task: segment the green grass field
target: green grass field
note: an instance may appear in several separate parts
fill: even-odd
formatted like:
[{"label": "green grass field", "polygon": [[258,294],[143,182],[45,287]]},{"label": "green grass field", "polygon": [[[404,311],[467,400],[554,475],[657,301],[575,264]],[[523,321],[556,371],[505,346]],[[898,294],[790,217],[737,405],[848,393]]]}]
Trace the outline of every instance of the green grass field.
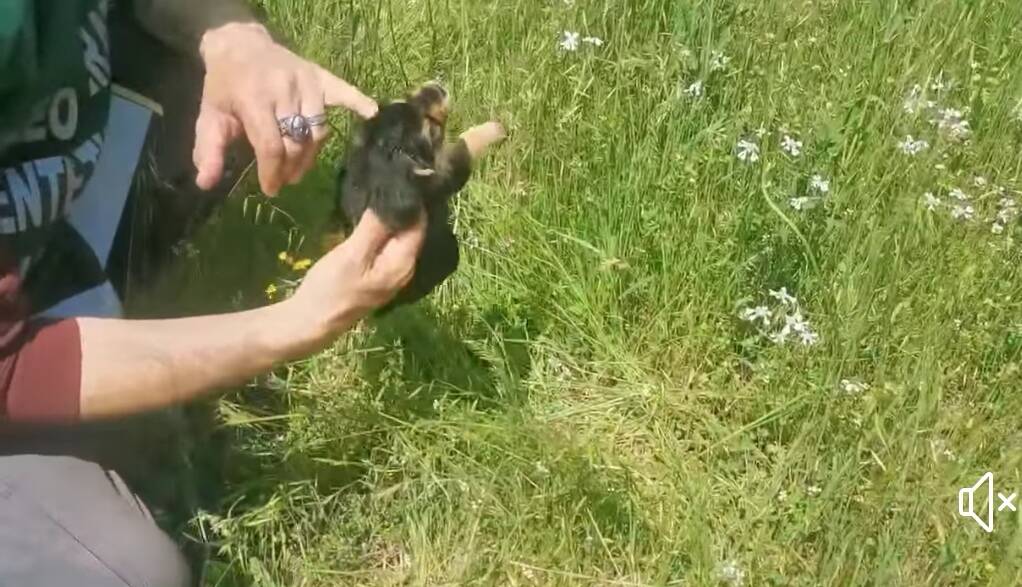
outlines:
[{"label": "green grass field", "polygon": [[[507,123],[511,137],[481,165],[456,209],[464,261],[457,276],[429,301],[363,325],[329,351],[281,371],[218,403],[219,434],[228,439],[223,495],[194,519],[189,534],[213,545],[208,585],[1005,585],[1022,583],[1022,530],[1017,513],[999,512],[992,534],[956,515],[958,489],[992,470],[998,492],[1022,489],[1022,280],[1018,207],[1022,185],[1022,3],[1015,0],[262,0],[272,22],[297,48],[377,97],[395,97],[425,80],[441,78],[453,94],[452,134],[491,117]],[[341,151],[348,118],[338,113],[340,129],[315,175],[270,203],[241,193],[195,244],[200,252],[177,270],[204,282],[174,294],[182,305],[225,308],[265,303],[263,289],[275,278],[292,278],[275,259],[280,250],[311,256],[332,204],[333,162]]]}]

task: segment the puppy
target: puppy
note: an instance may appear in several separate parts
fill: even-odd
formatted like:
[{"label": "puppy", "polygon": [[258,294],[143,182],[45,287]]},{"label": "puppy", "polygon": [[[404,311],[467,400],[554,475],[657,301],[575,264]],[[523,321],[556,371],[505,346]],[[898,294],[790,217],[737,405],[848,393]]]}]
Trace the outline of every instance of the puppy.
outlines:
[{"label": "puppy", "polygon": [[450,200],[464,187],[470,176],[473,164],[489,146],[503,140],[506,135],[503,126],[494,121],[470,128],[453,143],[445,143],[445,132],[449,109],[448,93],[437,83],[427,83],[405,99],[382,105],[374,117],[365,121],[356,131],[338,178],[338,203],[334,218],[347,233],[356,225],[366,209],[371,209],[391,230],[398,231],[411,227],[424,212],[426,221],[425,236],[412,280],[382,312],[417,301],[430,293],[457,269],[459,261],[458,242],[451,225]]}]

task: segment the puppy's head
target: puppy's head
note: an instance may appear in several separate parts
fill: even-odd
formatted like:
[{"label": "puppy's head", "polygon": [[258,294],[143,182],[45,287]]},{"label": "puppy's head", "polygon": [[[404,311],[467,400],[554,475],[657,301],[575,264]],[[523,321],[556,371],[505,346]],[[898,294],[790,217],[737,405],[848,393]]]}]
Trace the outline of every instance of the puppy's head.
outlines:
[{"label": "puppy's head", "polygon": [[353,141],[347,160],[346,173],[341,183],[340,202],[344,215],[354,224],[367,207],[371,207],[390,228],[398,229],[408,226],[419,218],[430,183],[436,172],[437,155],[444,145],[445,125],[448,113],[448,93],[437,83],[427,83],[404,99],[382,105],[376,115],[365,122]]},{"label": "puppy's head", "polygon": [[424,132],[437,149],[442,145],[445,127],[449,111],[449,96],[446,90],[437,82],[428,82],[408,98],[408,103],[413,105],[421,114],[425,120]]},{"label": "puppy's head", "polygon": [[395,101],[382,106],[376,116],[367,122],[364,139],[367,147],[395,167],[409,169],[415,176],[430,176],[433,172],[437,153],[443,145],[446,121],[448,113],[448,94],[439,84],[431,82],[423,86],[403,100]]}]

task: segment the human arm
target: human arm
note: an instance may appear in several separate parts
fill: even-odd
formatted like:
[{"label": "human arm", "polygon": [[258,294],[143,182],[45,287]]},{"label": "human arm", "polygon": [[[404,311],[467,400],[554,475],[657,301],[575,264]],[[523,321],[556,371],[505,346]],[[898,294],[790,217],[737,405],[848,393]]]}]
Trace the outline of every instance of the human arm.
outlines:
[{"label": "human arm", "polygon": [[[0,393],[9,419],[42,420],[96,419],[135,413],[177,404],[241,382],[280,363],[306,356],[329,344],[372,309],[387,302],[411,277],[422,236],[422,225],[393,236],[373,214],[366,214],[352,235],[313,266],[292,298],[270,306],[238,313],[164,320],[130,320],[82,318],[37,328],[46,336],[55,326],[74,331],[80,344],[80,355],[49,353],[45,361],[33,338],[21,337],[21,345],[7,349],[4,362],[13,357],[14,374],[30,378],[13,389],[0,381]],[[68,374],[60,387],[32,388],[42,369]],[[31,374],[24,361],[36,356]],[[57,403],[47,394],[59,395]],[[78,390],[67,388],[77,382]],[[11,402],[23,397],[21,405]],[[68,339],[62,338],[65,352]]]},{"label": "human arm", "polygon": [[269,370],[278,363],[306,355],[322,347],[329,338],[326,332],[317,330],[315,324],[301,323],[296,302],[291,299],[268,306],[243,312],[162,320],[130,320],[91,318],[79,318],[81,353],[80,414],[82,419],[130,414],[188,401],[210,391],[237,385],[252,377]]}]

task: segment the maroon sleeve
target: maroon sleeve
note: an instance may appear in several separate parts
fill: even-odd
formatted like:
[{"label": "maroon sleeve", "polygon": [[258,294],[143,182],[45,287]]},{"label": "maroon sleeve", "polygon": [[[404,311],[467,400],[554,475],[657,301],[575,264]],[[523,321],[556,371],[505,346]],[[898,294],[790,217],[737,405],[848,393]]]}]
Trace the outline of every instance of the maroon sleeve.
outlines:
[{"label": "maroon sleeve", "polygon": [[7,250],[0,250],[0,419],[31,421],[73,420],[78,418],[81,377],[81,353],[79,329],[75,320],[47,321],[29,321],[27,305],[21,295],[21,279],[17,262]]}]

